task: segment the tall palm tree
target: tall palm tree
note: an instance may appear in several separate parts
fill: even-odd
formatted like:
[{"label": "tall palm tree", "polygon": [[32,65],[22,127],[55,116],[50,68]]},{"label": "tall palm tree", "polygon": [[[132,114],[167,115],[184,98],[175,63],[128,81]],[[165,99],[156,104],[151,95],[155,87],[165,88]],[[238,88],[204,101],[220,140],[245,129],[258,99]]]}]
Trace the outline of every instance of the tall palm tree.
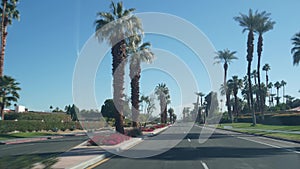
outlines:
[{"label": "tall palm tree", "polygon": [[238,78],[238,76],[233,76],[232,79],[228,80],[228,85],[233,87],[232,88],[232,89],[234,97],[234,105],[233,109],[235,116],[236,114],[237,120],[239,116],[238,109],[238,98],[237,93],[238,95],[238,90],[242,88],[243,86],[243,80]]},{"label": "tall palm tree", "polygon": [[[258,57],[257,66],[257,71],[258,89],[258,94],[259,92],[258,99],[258,104],[259,110],[261,113],[263,121],[264,119],[264,112],[263,108],[264,108],[262,100],[264,100],[261,94],[263,93],[262,91],[260,77],[260,71],[261,57],[263,49],[263,34],[273,29],[275,22],[270,19],[270,15],[272,14],[265,12],[267,11],[264,11],[260,13],[260,17],[259,22],[255,30],[255,32],[259,34],[257,45],[257,53]],[[268,84],[267,82],[266,84]]]},{"label": "tall palm tree", "polygon": [[19,100],[19,96],[18,92],[22,89],[19,87],[19,83],[13,78],[9,76],[3,75],[5,76],[0,77],[0,111],[2,119],[3,121],[4,119],[4,113],[3,111],[6,106],[10,106],[11,104],[11,102],[17,102],[18,98]]},{"label": "tall palm tree", "polygon": [[291,49],[291,53],[293,54],[293,64],[295,65],[299,65],[300,59],[300,32],[297,33],[293,36],[291,40],[292,40],[292,44],[295,46]]},{"label": "tall palm tree", "polygon": [[96,36],[100,42],[105,40],[112,46],[111,50],[112,56],[112,60],[113,88],[113,97],[114,103],[118,111],[115,116],[115,124],[117,132],[124,133],[123,123],[124,119],[123,114],[123,102],[122,98],[124,97],[124,83],[125,61],[127,56],[126,45],[126,41],[124,38],[128,36],[132,36],[132,32],[134,35],[142,33],[141,21],[135,16],[131,13],[136,9],[131,8],[129,9],[123,9],[123,3],[119,1],[116,5],[113,1],[110,7],[113,12],[100,12],[97,14],[97,18],[95,22],[96,28]]},{"label": "tall palm tree", "polygon": [[268,82],[267,88],[269,91],[269,106],[271,106],[272,101],[273,103],[273,98],[271,98],[272,92],[273,94],[272,87],[273,89],[273,84],[271,81],[269,84]]},{"label": "tall palm tree", "polygon": [[173,119],[174,109],[173,108],[169,108],[168,110],[170,123],[173,123]]},{"label": "tall palm tree", "polygon": [[7,36],[8,34],[7,29],[8,25],[10,25],[12,24],[12,20],[15,19],[19,20],[20,17],[19,12],[17,9],[18,0],[2,0],[1,7],[0,6],[1,22],[1,44],[0,63],[0,76],[3,76],[4,66],[4,61],[6,42]]},{"label": "tall palm tree", "polygon": [[132,126],[134,127],[138,127],[139,107],[140,99],[139,101],[140,95],[140,84],[139,84],[141,73],[141,62],[145,62],[149,63],[153,60],[154,56],[150,49],[151,44],[149,42],[141,44],[141,36],[134,36],[130,38],[129,39],[128,49],[128,53],[130,56],[130,68],[131,88],[131,93],[132,113],[132,122],[133,120]]},{"label": "tall palm tree", "polygon": [[167,104],[171,103],[170,102],[170,99],[169,90],[167,86],[165,85],[167,84],[162,83],[160,84],[158,84],[155,89],[155,93],[158,97],[158,99],[160,102],[161,121],[161,123],[165,124],[166,123],[167,115]]},{"label": "tall palm tree", "polygon": [[268,72],[269,70],[270,72],[271,68],[269,64],[267,63],[263,66],[262,70],[265,71],[266,75],[266,84],[269,84],[268,80],[269,82]]},{"label": "tall palm tree", "polygon": [[224,81],[223,86],[225,91],[226,99],[226,103],[227,109],[229,114],[231,114],[230,97],[230,95],[228,91],[227,90],[227,84],[226,86],[227,79],[227,75],[228,67],[231,62],[236,59],[239,59],[235,56],[236,52],[237,51],[231,51],[228,49],[226,49],[222,50],[224,51],[220,50],[216,53],[217,55],[213,58],[217,61],[215,63],[219,64],[223,63],[224,73]]},{"label": "tall palm tree", "polygon": [[283,103],[285,103],[284,99],[285,93],[285,86],[287,83],[287,81],[286,83],[283,79],[280,83],[283,88],[283,96],[282,94],[283,99]]},{"label": "tall palm tree", "polygon": [[228,103],[226,103],[228,115],[231,121],[232,123],[234,119],[233,118],[233,114],[231,110],[231,106],[232,107],[230,102],[232,93],[233,92],[233,88],[232,83],[228,84],[228,80],[226,84],[226,89],[222,83],[220,90],[221,94],[222,95],[226,95],[226,102]]},{"label": "tall palm tree", "polygon": [[280,82],[277,81],[274,85],[274,86],[277,90],[276,104],[277,106],[279,103],[279,98],[280,100],[279,94],[279,90],[282,86]]},{"label": "tall palm tree", "polygon": [[204,93],[200,92],[199,91],[200,101],[201,108],[203,105],[203,97],[206,95]]},{"label": "tall palm tree", "polygon": [[238,22],[240,26],[244,28],[242,32],[248,31],[247,46],[247,60],[248,64],[247,71],[249,87],[249,92],[251,105],[251,109],[250,110],[252,114],[253,121],[253,125],[256,125],[256,119],[255,114],[253,108],[253,103],[254,105],[253,98],[252,90],[251,75],[251,63],[253,59],[254,43],[253,45],[254,39],[254,32],[256,28],[259,21],[259,15],[257,11],[254,14],[253,12],[250,8],[248,14],[248,15],[240,13],[240,16],[234,17],[234,20]]}]

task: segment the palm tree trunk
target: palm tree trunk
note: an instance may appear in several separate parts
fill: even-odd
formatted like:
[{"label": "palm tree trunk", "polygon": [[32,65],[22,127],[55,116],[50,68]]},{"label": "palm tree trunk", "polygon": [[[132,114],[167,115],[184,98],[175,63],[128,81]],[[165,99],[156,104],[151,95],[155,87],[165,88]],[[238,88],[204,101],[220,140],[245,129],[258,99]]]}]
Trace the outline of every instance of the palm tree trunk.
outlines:
[{"label": "palm tree trunk", "polygon": [[230,118],[231,122],[233,122],[233,115],[231,110],[230,99],[230,94],[227,89],[226,96],[226,104],[228,112],[228,114]]},{"label": "palm tree trunk", "polygon": [[276,105],[280,104],[279,103],[279,88],[277,88],[277,92]]},{"label": "palm tree trunk", "polygon": [[116,131],[120,133],[124,134],[124,129],[123,125],[124,121],[123,112],[123,102],[122,98],[124,97],[124,86],[123,88],[124,82],[125,63],[126,55],[126,45],[124,40],[122,40],[114,45],[112,49],[113,63],[113,90],[113,98],[115,106],[117,110],[117,112],[115,115],[115,123]]},{"label": "palm tree trunk", "polygon": [[7,0],[2,0],[3,5],[2,14],[1,29],[2,27],[1,34],[1,45],[0,62],[0,77],[1,77],[5,74],[3,73],[4,71],[4,59],[6,43],[7,31],[7,22],[6,15],[5,11],[6,13],[6,8]]},{"label": "palm tree trunk", "polygon": [[164,121],[164,107],[165,109],[164,97],[165,96],[161,95],[159,101],[160,99],[160,109],[161,115],[160,113],[161,117],[161,122],[163,125]]},{"label": "palm tree trunk", "polygon": [[283,103],[285,103],[284,96],[285,98],[285,86],[283,84],[283,97],[282,95],[283,99]]},{"label": "palm tree trunk", "polygon": [[238,122],[239,115],[238,110],[238,98],[236,92],[234,95],[235,101],[234,112],[236,116],[236,122]]},{"label": "palm tree trunk", "polygon": [[254,109],[253,94],[252,90],[251,73],[251,64],[253,57],[253,50],[254,46],[253,48],[254,35],[252,30],[250,30],[248,34],[247,47],[247,53],[248,69],[247,73],[248,75],[249,91],[251,107],[250,112],[252,113],[253,125],[254,127],[256,124],[256,118],[255,113],[253,107]]},{"label": "palm tree trunk", "polygon": [[258,104],[259,110],[261,114],[261,118],[263,122],[264,119],[264,105],[262,95],[261,85],[260,78],[260,68],[261,56],[263,48],[262,49],[263,45],[263,39],[262,34],[259,34],[258,42],[257,47],[258,45],[257,50],[258,58],[257,71],[258,85],[259,91]]},{"label": "palm tree trunk", "polygon": [[138,63],[133,63],[130,65],[130,69],[131,87],[131,94],[132,112],[132,127],[133,127],[137,128],[138,126],[139,108],[139,92],[140,88],[139,86],[140,74],[141,70],[139,61],[136,62]]},{"label": "palm tree trunk", "polygon": [[4,121],[4,116],[5,118],[4,113],[4,104],[1,104],[0,107],[1,116],[1,120]]}]

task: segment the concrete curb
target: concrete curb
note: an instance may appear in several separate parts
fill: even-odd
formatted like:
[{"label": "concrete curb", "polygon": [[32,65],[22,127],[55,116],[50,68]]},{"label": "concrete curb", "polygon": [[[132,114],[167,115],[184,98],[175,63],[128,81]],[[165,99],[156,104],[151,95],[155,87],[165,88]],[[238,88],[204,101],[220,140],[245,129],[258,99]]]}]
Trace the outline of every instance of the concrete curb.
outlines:
[{"label": "concrete curb", "polygon": [[101,155],[100,155],[85,162],[81,163],[78,165],[68,168],[69,169],[79,169],[86,168],[98,162],[103,160],[108,157],[112,155],[108,155],[108,153],[106,153]]},{"label": "concrete curb", "polygon": [[[100,148],[104,150],[105,151],[103,154],[99,154],[99,155],[86,161],[79,164],[72,166],[66,168],[68,169],[79,169],[86,168],[95,164],[103,160],[112,156],[116,153],[121,153],[119,152],[125,151],[137,145],[142,142],[143,142],[143,138],[139,137],[141,138],[132,138],[129,140],[123,142],[118,145],[110,146],[97,146]],[[150,134],[144,135],[144,137],[151,137],[157,135],[162,132],[169,128],[171,126],[167,126],[165,127],[160,129]],[[88,152],[88,146],[84,146],[86,145],[87,141],[86,141],[69,150],[70,152],[72,149],[81,148],[86,148]]]}]

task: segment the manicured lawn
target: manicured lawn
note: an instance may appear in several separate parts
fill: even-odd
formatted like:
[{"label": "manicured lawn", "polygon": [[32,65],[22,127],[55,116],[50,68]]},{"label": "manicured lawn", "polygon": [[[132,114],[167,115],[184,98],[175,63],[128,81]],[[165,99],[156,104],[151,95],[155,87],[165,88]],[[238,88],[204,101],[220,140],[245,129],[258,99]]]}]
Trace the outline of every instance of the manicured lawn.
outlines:
[{"label": "manicured lawn", "polygon": [[[292,126],[274,125],[267,125],[257,124],[255,127],[251,126],[251,123],[229,123],[227,124],[222,124],[217,127],[222,128],[226,128],[235,131],[237,131],[252,134],[256,134],[264,136],[278,137],[279,138],[288,139],[293,140],[300,141],[300,134],[288,133],[279,133],[267,131],[260,131],[263,130],[274,130],[291,132],[296,131],[300,131],[300,126]],[[226,126],[230,126],[233,128],[224,127]]]},{"label": "manicured lawn", "polygon": [[251,123],[228,123],[226,124],[222,124],[219,126],[232,126],[233,128],[237,128],[241,129],[245,128],[246,129],[258,129],[271,130],[275,130],[292,131],[300,131],[300,125],[298,126],[294,126],[278,125],[269,125],[257,124],[257,125],[253,127]]},{"label": "manicured lawn", "polygon": [[20,132],[20,133],[2,134],[0,134],[0,140],[3,140],[1,141],[10,139],[23,138],[28,138],[32,137],[45,136],[53,135],[52,133],[40,132],[28,132],[24,133]]}]

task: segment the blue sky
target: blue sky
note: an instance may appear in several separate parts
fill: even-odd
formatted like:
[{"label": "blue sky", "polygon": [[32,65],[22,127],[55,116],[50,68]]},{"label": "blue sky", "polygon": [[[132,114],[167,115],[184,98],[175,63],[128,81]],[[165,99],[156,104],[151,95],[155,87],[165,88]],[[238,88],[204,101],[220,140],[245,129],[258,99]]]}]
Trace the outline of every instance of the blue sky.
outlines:
[{"label": "blue sky", "polygon": [[[20,22],[14,21],[9,30],[5,59],[5,74],[12,76],[20,82],[22,87],[20,103],[32,110],[48,110],[50,105],[62,108],[68,104],[72,104],[72,83],[73,73],[78,53],[89,38],[94,32],[94,22],[96,18],[96,13],[100,11],[109,11],[110,0],[49,0],[39,1],[21,0],[18,8],[21,14]],[[272,13],[271,18],[277,22],[273,30],[265,34],[262,64],[269,63],[271,67],[270,78],[272,82],[284,80],[287,82],[286,93],[295,97],[300,97],[299,91],[299,78],[300,68],[292,65],[292,57],[290,53],[291,45],[291,38],[295,33],[300,31],[299,12],[300,1],[296,0],[283,1],[279,0],[255,0],[251,1],[231,0],[222,1],[214,0],[206,1],[192,0],[188,1],[170,0],[125,0],[124,4],[126,8],[136,7],[136,13],[143,12],[158,12],[167,13],[181,17],[195,25],[206,35],[217,50],[228,49],[237,51],[238,60],[231,64],[229,70],[229,77],[235,75],[244,76],[246,72],[246,33],[242,34],[242,29],[232,18],[240,13],[247,13],[250,7],[254,10],[265,11]],[[167,42],[162,37],[148,36],[147,40],[151,41],[153,47],[167,50],[177,55],[190,64],[191,69],[201,69],[202,65],[197,66],[192,64],[184,55],[192,55],[182,44],[172,41]],[[111,60],[108,55],[103,62],[104,66],[99,69],[96,80],[96,92],[98,104],[102,103],[104,98],[109,97],[110,92],[100,92],[103,86],[110,86]],[[153,74],[144,72],[142,92],[147,93],[153,89],[153,85],[164,80],[169,81],[171,90],[171,97],[177,97],[176,87],[169,78],[163,75],[153,77]],[[202,82],[199,89],[207,94],[210,91],[207,74],[203,71],[198,81]],[[256,67],[256,59],[254,59],[252,68]],[[262,72],[262,80],[266,81]]]}]

